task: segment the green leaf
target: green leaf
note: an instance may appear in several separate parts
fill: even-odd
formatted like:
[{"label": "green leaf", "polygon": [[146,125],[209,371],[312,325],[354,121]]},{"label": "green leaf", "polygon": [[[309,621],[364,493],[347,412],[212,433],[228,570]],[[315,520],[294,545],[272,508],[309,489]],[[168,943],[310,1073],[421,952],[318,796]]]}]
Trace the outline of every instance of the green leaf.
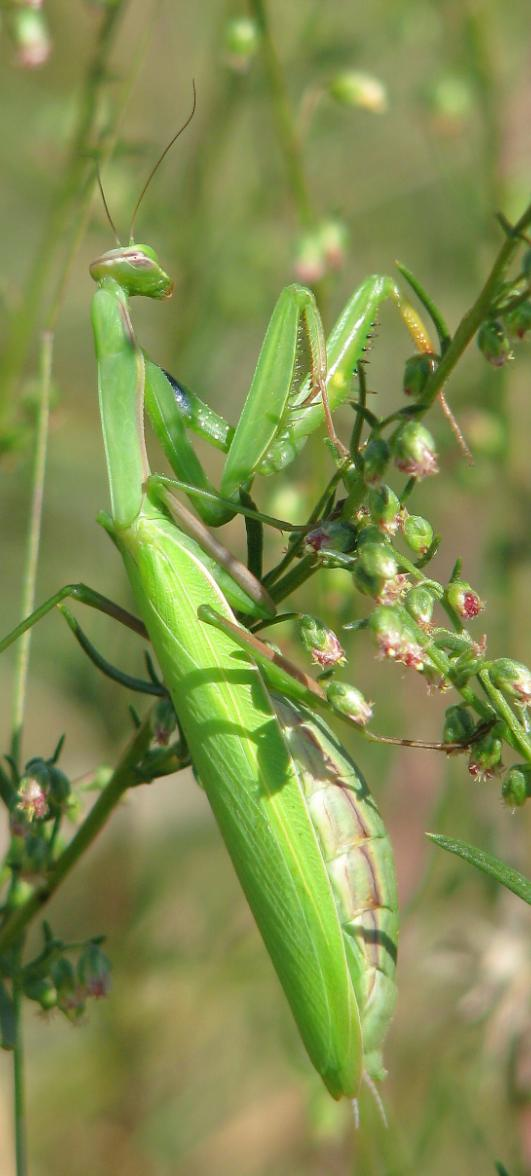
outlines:
[{"label": "green leaf", "polygon": [[492,877],[531,905],[531,881],[518,871],[508,866],[498,859],[484,851],[459,840],[452,839],[440,834],[428,833],[425,835],[444,849],[464,859]]},{"label": "green leaf", "polygon": [[510,1176],[510,1174],[504,1165],[498,1160],[495,1164],[496,1171],[499,1176]]}]

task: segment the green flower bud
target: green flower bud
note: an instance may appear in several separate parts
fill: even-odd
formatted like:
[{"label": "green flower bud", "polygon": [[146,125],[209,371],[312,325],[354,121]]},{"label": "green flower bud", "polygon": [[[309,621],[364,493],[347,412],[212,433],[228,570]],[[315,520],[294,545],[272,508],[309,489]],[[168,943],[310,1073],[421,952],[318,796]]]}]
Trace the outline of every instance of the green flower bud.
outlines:
[{"label": "green flower bud", "polygon": [[313,230],[300,236],[296,244],[294,264],[295,275],[300,282],[311,285],[320,280],[326,274],[326,258],[322,239],[318,230]]},{"label": "green flower bud", "polygon": [[31,977],[23,981],[23,990],[25,997],[38,1003],[45,1012],[57,1006],[58,997],[57,988],[50,977]]},{"label": "green flower bud", "polygon": [[436,369],[438,361],[436,356],[428,352],[417,352],[406,361],[403,380],[403,388],[405,395],[410,396],[417,400],[421,399],[428,382]]},{"label": "green flower bud", "polygon": [[508,698],[516,701],[525,707],[531,703],[531,671],[523,664],[507,658],[500,658],[491,663],[489,670],[490,678],[494,686]]},{"label": "green flower bud", "polygon": [[364,480],[367,485],[375,485],[380,481],[384,474],[391,456],[390,448],[387,442],[383,438],[377,437],[370,440],[367,444],[363,453],[363,476]]},{"label": "green flower bud", "polygon": [[65,773],[53,764],[49,765],[49,774],[50,782],[49,791],[50,811],[55,814],[65,809],[70,796],[71,790],[70,782]]},{"label": "green flower bud", "polygon": [[512,808],[521,807],[531,795],[531,765],[527,764],[519,764],[513,766],[509,771],[502,784],[502,798],[507,805]]},{"label": "green flower bud", "polygon": [[357,548],[359,553],[366,544],[376,544],[382,546],[384,550],[388,550],[390,545],[388,538],[376,524],[370,524],[360,526],[357,536]]},{"label": "green flower bud", "polygon": [[156,745],[160,747],[167,747],[171,738],[177,727],[177,718],[173,704],[169,698],[162,698],[157,703],[152,713],[151,723],[153,734],[153,739]]},{"label": "green flower bud", "polygon": [[398,566],[396,558],[391,548],[381,543],[365,542],[359,550],[359,563],[365,572],[370,576],[390,580],[397,574]]},{"label": "green flower bud", "polygon": [[383,530],[389,535],[396,531],[401,508],[399,499],[392,489],[387,485],[383,483],[376,487],[371,487],[368,492],[367,501],[371,517],[375,522],[381,525]]},{"label": "green flower bud", "polygon": [[342,520],[327,519],[322,522],[315,528],[307,533],[304,540],[305,546],[317,554],[323,549],[345,553],[351,552],[355,549],[357,541],[357,529],[351,524]]},{"label": "green flower bud", "polygon": [[25,7],[13,11],[9,16],[9,23],[11,34],[17,50],[17,64],[26,69],[38,68],[47,61],[51,51],[51,44],[44,15],[41,11],[33,7]]},{"label": "green flower bud", "polygon": [[299,622],[299,629],[302,641],[306,650],[311,653],[313,661],[325,668],[333,667],[346,661],[345,653],[335,633],[315,617],[308,615],[303,615]]},{"label": "green flower bud", "polygon": [[502,322],[498,320],[490,320],[483,323],[477,334],[477,345],[488,362],[497,367],[503,366],[509,360],[513,358],[510,341]]},{"label": "green flower bud", "polygon": [[421,585],[411,588],[404,600],[405,606],[410,616],[418,623],[423,626],[429,625],[432,619],[433,612],[435,601],[433,594],[425,587]]},{"label": "green flower bud", "polygon": [[412,477],[421,478],[438,473],[437,455],[433,438],[427,429],[417,421],[409,421],[398,427],[392,438],[391,445],[395,463],[398,469]]},{"label": "green flower bud", "polygon": [[406,615],[397,607],[382,605],[374,609],[369,619],[369,629],[374,637],[378,648],[379,655],[400,662],[406,666],[420,670],[424,669],[426,661],[425,656],[411,628]]},{"label": "green flower bud", "polygon": [[67,958],[62,957],[51,967],[51,977],[57,991],[57,1006],[65,1015],[70,1020],[74,1022],[80,1019],[85,1010],[85,1003],[84,994],[79,984],[74,967]]},{"label": "green flower bud", "polygon": [[77,973],[79,982],[85,994],[90,997],[99,998],[105,997],[110,989],[111,965],[110,961],[102,949],[99,943],[92,941],[83,949],[78,962]]},{"label": "green flower bud", "polygon": [[408,515],[404,521],[402,530],[405,541],[412,551],[420,555],[424,555],[429,549],[433,541],[433,530],[429,521],[421,516],[412,515]]},{"label": "green flower bud", "polygon": [[386,582],[384,577],[373,575],[366,571],[364,567],[358,562],[355,566],[352,573],[353,577],[354,586],[361,594],[369,596],[376,600],[380,597]]},{"label": "green flower bud", "polygon": [[445,715],[442,738],[445,743],[465,743],[469,742],[476,728],[476,722],[471,712],[464,706],[459,704],[451,706],[446,710]]},{"label": "green flower bud", "polygon": [[260,39],[258,27],[255,21],[247,17],[237,17],[227,21],[223,35],[226,63],[230,68],[243,73],[249,68],[258,50]]},{"label": "green flower bud", "polygon": [[372,716],[372,707],[357,688],[344,683],[332,682],[325,688],[328,701],[334,710],[341,715],[348,717],[361,726],[366,726]]},{"label": "green flower bud", "polygon": [[475,743],[471,749],[468,767],[469,774],[480,781],[489,779],[496,775],[501,767],[502,755],[502,741],[492,730]]},{"label": "green flower bud", "polygon": [[343,266],[348,242],[348,232],[345,224],[336,218],[330,218],[320,223],[318,230],[320,236],[321,246],[328,270],[338,270]]},{"label": "green flower bud", "polygon": [[485,606],[477,594],[468,583],[457,580],[451,582],[445,590],[445,598],[450,606],[461,620],[467,621],[475,618],[484,610]]},{"label": "green flower bud", "polygon": [[372,75],[357,71],[351,70],[336,75],[329,84],[329,93],[336,101],[342,105],[358,107],[373,113],[384,113],[387,108],[387,96],[385,88],[382,82]]},{"label": "green flower bud", "polygon": [[531,301],[528,300],[516,306],[513,310],[509,311],[503,316],[503,320],[508,333],[512,337],[523,339],[528,330],[531,328]]}]

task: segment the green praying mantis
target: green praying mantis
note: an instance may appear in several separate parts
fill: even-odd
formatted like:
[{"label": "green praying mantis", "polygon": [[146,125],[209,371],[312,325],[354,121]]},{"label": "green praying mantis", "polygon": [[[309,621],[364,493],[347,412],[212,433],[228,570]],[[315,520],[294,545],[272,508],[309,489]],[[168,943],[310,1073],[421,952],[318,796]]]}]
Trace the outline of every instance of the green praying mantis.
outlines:
[{"label": "green praying mantis", "polygon": [[[350,394],[352,376],[363,354],[381,303],[388,298],[397,303],[414,335],[414,320],[390,277],[372,275],[349,299],[326,343],[313,293],[296,283],[283,290],[274,308],[245,404],[235,429],[145,355],[135,336],[129,305],[133,296],[167,299],[174,288],[152,248],[131,242],[100,255],[89,269],[96,284],[92,312],[102,426],[112,509],[99,517],[122,557],[145,629],[150,639],[198,777],[206,793],[236,871],[295,1018],[309,1057],[333,1097],[357,1100],[362,1082],[383,1079],[382,1044],[394,1010],[397,931],[397,896],[392,852],[381,817],[363,778],[323,716],[332,707],[324,688],[277,656],[245,626],[273,619],[282,591],[278,577],[263,585],[256,551],[248,569],[233,558],[210,532],[238,513],[275,522],[254,512],[247,496],[254,478],[282,469],[297,456],[310,432],[325,426],[340,472],[348,466],[348,453],[336,436],[331,414]],[[189,428],[227,453],[219,494],[211,485],[188,437]],[[175,473],[175,480],[150,473],[144,433],[146,415]],[[68,594],[85,595],[68,587],[57,593],[0,644],[1,650]],[[296,366],[301,325],[307,333],[311,372],[297,387]],[[194,514],[175,499],[176,490],[184,490],[196,508]]]}]

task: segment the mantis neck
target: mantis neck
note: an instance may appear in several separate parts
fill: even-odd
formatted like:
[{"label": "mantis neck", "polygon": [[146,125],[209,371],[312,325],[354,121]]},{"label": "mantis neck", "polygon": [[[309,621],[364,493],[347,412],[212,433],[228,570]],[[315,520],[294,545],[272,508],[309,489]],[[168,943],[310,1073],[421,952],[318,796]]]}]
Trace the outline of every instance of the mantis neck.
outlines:
[{"label": "mantis neck", "polygon": [[144,358],[136,342],[129,312],[128,297],[113,278],[105,278],[95,292],[92,307],[92,318],[98,367],[100,409],[110,489],[112,515],[115,528],[128,528],[139,514],[144,496],[144,483],[150,471],[145,446],[143,418],[144,384]]}]

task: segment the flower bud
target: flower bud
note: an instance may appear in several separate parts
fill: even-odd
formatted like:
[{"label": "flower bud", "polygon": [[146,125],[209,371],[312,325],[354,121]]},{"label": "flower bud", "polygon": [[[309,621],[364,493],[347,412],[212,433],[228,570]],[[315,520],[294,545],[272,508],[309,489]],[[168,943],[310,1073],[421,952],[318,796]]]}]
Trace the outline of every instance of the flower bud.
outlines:
[{"label": "flower bud", "polygon": [[403,523],[403,534],[405,542],[415,554],[424,555],[429,549],[433,541],[433,529],[429,521],[421,516],[411,515],[407,515]]},{"label": "flower bud", "polygon": [[483,323],[477,334],[477,345],[489,363],[497,367],[503,366],[509,360],[513,358],[509,337],[502,323],[498,320],[490,320]]},{"label": "flower bud", "polygon": [[460,619],[464,621],[474,619],[477,615],[484,610],[485,606],[477,594],[468,583],[457,580],[451,582],[445,590],[445,597],[448,603]]},{"label": "flower bud", "polygon": [[498,689],[507,697],[515,700],[522,705],[526,706],[531,703],[531,672],[525,665],[507,658],[500,658],[491,663],[489,670],[490,678],[494,686]]},{"label": "flower bud", "polygon": [[70,797],[71,789],[70,781],[64,772],[52,763],[49,767],[49,793],[50,809],[53,814],[59,813],[64,810]]},{"label": "flower bud", "polygon": [[35,1001],[40,1004],[41,1008],[46,1011],[56,1007],[58,998],[57,988],[50,977],[31,977],[23,981],[23,991],[25,996],[29,999]]},{"label": "flower bud", "polygon": [[162,698],[157,703],[152,713],[151,721],[153,734],[153,740],[156,745],[160,747],[164,747],[168,746],[170,739],[177,727],[177,718],[173,704],[169,698]]},{"label": "flower bud", "polygon": [[318,230],[313,230],[300,236],[296,244],[294,264],[294,272],[296,277],[300,282],[311,285],[319,281],[324,275],[326,271],[326,259],[322,239]]},{"label": "flower bud", "polygon": [[345,553],[351,552],[355,549],[357,540],[357,530],[353,525],[345,521],[329,519],[324,521],[317,527],[307,533],[304,539],[305,546],[315,553],[319,553],[323,549]]},{"label": "flower bud", "polygon": [[105,997],[110,989],[111,963],[98,942],[90,941],[83,950],[80,956],[77,967],[77,974],[79,982],[86,996],[97,998]]},{"label": "flower bud", "polygon": [[66,1015],[68,1019],[75,1022],[80,1019],[85,1010],[85,1001],[83,992],[79,985],[74,967],[68,959],[62,957],[51,967],[51,976],[57,991],[57,1007]]},{"label": "flower bud", "polygon": [[337,74],[329,84],[329,93],[339,104],[361,108],[372,113],[384,113],[387,108],[387,96],[385,88],[382,82],[372,75],[357,71],[351,70]]},{"label": "flower bud", "polygon": [[308,615],[303,615],[299,622],[299,629],[304,648],[311,653],[313,662],[325,668],[333,667],[346,661],[345,653],[335,633],[315,617]]},{"label": "flower bud", "polygon": [[496,775],[501,767],[502,753],[502,740],[492,731],[486,734],[474,744],[471,750],[468,766],[468,770],[471,776],[482,781],[489,779]]},{"label": "flower bud", "polygon": [[334,710],[338,713],[349,718],[361,726],[366,726],[372,716],[372,706],[367,701],[359,690],[351,685],[337,682],[332,682],[325,688],[328,701]]},{"label": "flower bud", "polygon": [[343,266],[348,242],[348,233],[345,224],[336,218],[331,218],[321,222],[319,229],[321,245],[328,270],[338,270]]},{"label": "flower bud", "polygon": [[507,805],[512,808],[521,807],[531,795],[531,765],[527,764],[520,764],[512,766],[504,780],[502,786],[502,798]]},{"label": "flower bud", "polygon": [[369,488],[367,500],[371,518],[379,525],[386,534],[392,534],[397,530],[401,507],[398,497],[388,485],[383,483],[378,486]]},{"label": "flower bud", "polygon": [[408,624],[406,615],[396,607],[381,605],[373,610],[368,623],[377,644],[379,655],[400,662],[406,666],[420,670],[424,668],[426,660],[423,652]]},{"label": "flower bud", "polygon": [[424,627],[431,623],[435,601],[434,597],[430,590],[422,585],[418,585],[410,589],[404,601],[405,606],[410,616],[419,624]]},{"label": "flower bud", "polygon": [[14,10],[10,15],[10,27],[12,36],[17,52],[17,64],[26,69],[38,68],[47,61],[51,51],[51,44],[43,12],[32,6],[25,6]]},{"label": "flower bud", "polygon": [[399,470],[418,479],[438,473],[437,455],[433,438],[427,429],[417,421],[409,421],[399,427],[393,436],[391,444],[395,463]]},{"label": "flower bud", "polygon": [[390,459],[391,453],[388,443],[382,437],[375,437],[368,442],[363,453],[363,476],[364,480],[367,485],[375,485],[380,481],[384,474]]},{"label": "flower bud", "polygon": [[366,544],[376,544],[382,546],[384,550],[388,550],[390,545],[389,541],[387,537],[376,524],[369,523],[366,525],[360,525],[357,535],[357,548],[359,553]]},{"label": "flower bud", "polygon": [[370,576],[390,580],[397,574],[398,566],[396,558],[391,547],[381,543],[366,542],[359,548],[359,563],[365,572]]},{"label": "flower bud", "polygon": [[465,744],[469,742],[476,728],[476,723],[472,714],[465,706],[460,704],[451,706],[446,710],[445,715],[442,738],[445,743],[461,743]]},{"label": "flower bud", "polygon": [[403,390],[406,396],[410,396],[417,400],[421,399],[430,378],[436,369],[439,358],[429,352],[417,352],[406,361],[403,380]]},{"label": "flower bud", "polygon": [[20,781],[18,790],[17,809],[25,815],[27,822],[44,819],[48,813],[48,803],[46,793],[42,785],[36,777],[32,776],[25,776]]},{"label": "flower bud", "polygon": [[225,26],[223,35],[226,64],[235,71],[243,73],[248,70],[258,50],[260,38],[258,27],[255,21],[247,17],[242,16],[228,20]]},{"label": "flower bud", "polygon": [[503,317],[505,326],[510,336],[522,339],[531,327],[531,300],[526,300],[506,313]]},{"label": "flower bud", "polygon": [[384,577],[373,575],[366,571],[359,561],[355,565],[352,573],[354,586],[361,594],[369,596],[376,600],[380,597],[386,582]]}]

